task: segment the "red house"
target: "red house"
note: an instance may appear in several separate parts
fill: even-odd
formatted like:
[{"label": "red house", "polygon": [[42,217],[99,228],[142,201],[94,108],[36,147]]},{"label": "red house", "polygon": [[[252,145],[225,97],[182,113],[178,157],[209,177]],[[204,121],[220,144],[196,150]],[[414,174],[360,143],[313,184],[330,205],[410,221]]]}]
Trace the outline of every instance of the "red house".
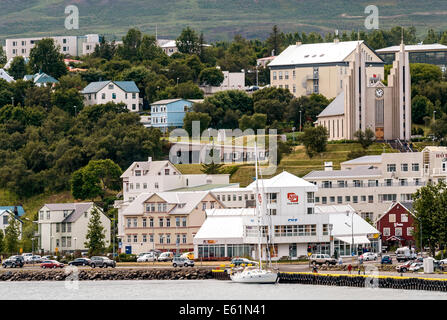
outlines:
[{"label": "red house", "polygon": [[415,243],[413,235],[414,228],[413,226],[414,218],[412,212],[412,203],[406,202],[402,203],[398,202],[394,202],[384,215],[375,223],[382,236],[382,247],[405,246],[413,247]]}]

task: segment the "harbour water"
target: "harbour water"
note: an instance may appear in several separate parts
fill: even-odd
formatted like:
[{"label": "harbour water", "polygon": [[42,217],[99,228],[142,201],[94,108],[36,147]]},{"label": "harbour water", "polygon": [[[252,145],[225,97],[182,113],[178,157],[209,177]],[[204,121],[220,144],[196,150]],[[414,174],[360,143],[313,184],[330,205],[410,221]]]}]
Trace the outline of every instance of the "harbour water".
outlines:
[{"label": "harbour water", "polygon": [[338,287],[314,285],[286,284],[265,285],[255,284],[240,284],[229,281],[207,280],[132,280],[128,281],[80,281],[76,283],[69,283],[62,281],[38,281],[0,282],[0,299],[9,300],[21,299],[36,300],[179,300],[310,300],[351,300],[355,299],[364,300],[396,300],[403,299],[407,300],[424,299],[447,300],[447,293],[432,291],[422,291],[370,288]]}]

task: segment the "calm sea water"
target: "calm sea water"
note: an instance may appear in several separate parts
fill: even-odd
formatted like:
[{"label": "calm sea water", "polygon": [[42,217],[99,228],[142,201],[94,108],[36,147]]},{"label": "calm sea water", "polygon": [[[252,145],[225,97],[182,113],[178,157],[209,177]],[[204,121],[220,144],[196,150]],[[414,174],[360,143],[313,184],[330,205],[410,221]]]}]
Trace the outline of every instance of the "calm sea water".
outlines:
[{"label": "calm sea water", "polygon": [[19,295],[20,299],[41,300],[69,300],[73,299],[106,300],[148,300],[155,299],[160,300],[256,300],[309,300],[332,299],[336,300],[351,299],[378,300],[417,299],[440,299],[447,300],[447,293],[427,291],[419,291],[369,288],[334,287],[292,284],[277,284],[273,285],[267,284],[239,284],[229,281],[207,280],[151,280],[131,281],[78,281],[78,287],[66,287],[66,283],[62,281],[0,282],[0,299],[16,299]]}]

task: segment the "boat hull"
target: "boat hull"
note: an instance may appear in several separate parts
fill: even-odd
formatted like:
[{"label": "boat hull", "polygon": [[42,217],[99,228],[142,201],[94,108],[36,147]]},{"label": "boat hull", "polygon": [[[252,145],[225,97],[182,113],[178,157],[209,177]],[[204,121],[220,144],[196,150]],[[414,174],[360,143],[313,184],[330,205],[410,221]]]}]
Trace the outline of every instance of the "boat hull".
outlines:
[{"label": "boat hull", "polygon": [[230,275],[230,277],[233,282],[240,283],[264,283],[269,284],[276,283],[278,278],[278,274],[273,272],[248,272],[242,271],[244,272],[241,272]]}]

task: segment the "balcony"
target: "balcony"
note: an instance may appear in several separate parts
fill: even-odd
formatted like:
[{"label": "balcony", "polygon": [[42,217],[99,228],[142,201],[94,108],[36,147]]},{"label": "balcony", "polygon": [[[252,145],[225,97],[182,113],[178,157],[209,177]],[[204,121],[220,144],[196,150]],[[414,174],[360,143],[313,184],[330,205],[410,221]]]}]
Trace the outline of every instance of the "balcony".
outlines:
[{"label": "balcony", "polygon": [[359,184],[349,183],[341,185],[335,184],[330,185],[324,184],[317,184],[317,186],[321,189],[334,189],[355,188],[368,188],[389,187],[401,187],[416,186],[420,187],[428,185],[426,181],[422,182],[422,181],[417,183],[413,182],[408,182],[404,183],[400,182],[384,183],[380,183],[372,185],[368,185],[368,183]]}]

